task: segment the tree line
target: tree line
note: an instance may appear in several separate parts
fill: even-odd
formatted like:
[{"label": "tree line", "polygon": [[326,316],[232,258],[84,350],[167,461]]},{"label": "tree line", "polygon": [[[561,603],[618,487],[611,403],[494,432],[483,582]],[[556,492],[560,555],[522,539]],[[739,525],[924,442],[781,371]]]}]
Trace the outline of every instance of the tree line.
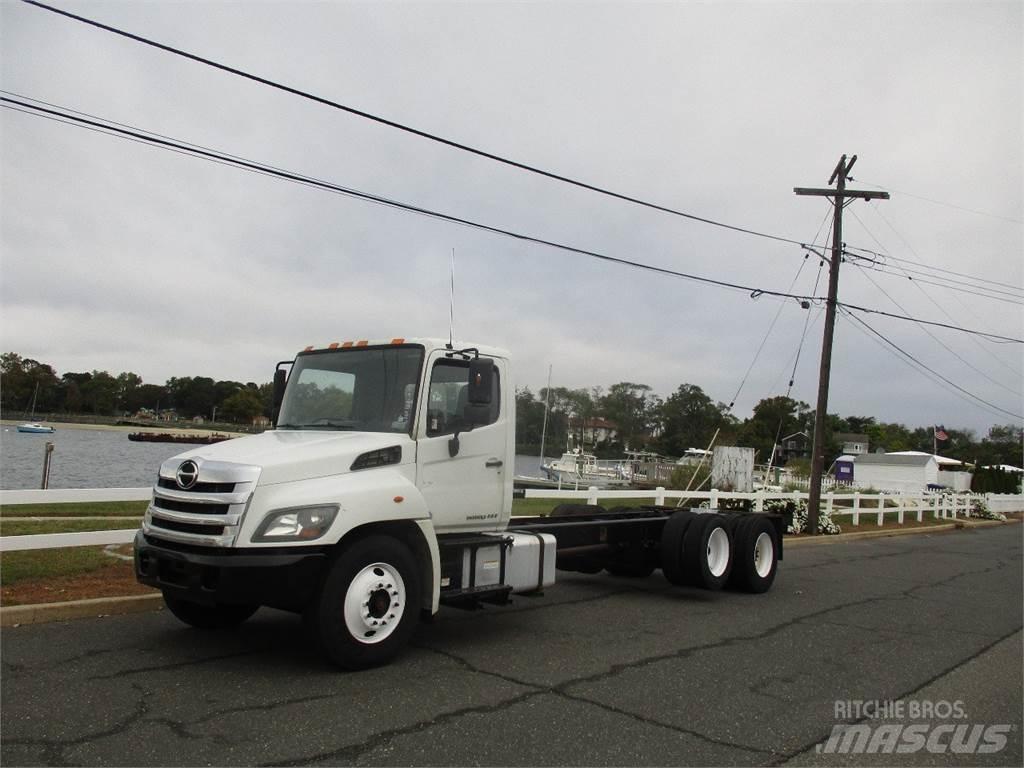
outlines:
[{"label": "tree line", "polygon": [[187,420],[195,418],[249,424],[260,416],[270,416],[272,405],[272,384],[250,382],[218,381],[208,377],[172,377],[161,385],[144,383],[140,376],[132,372],[111,373],[107,371],[68,372],[59,376],[52,366],[8,351],[0,356],[0,413],[5,418],[25,418],[35,401],[36,414],[90,415],[104,417],[132,415],[144,410],[155,414],[173,411],[177,418]]},{"label": "tree line", "polygon": [[[814,411],[807,403],[784,396],[765,397],[756,404],[750,417],[741,420],[731,413],[727,405],[710,397],[699,386],[685,383],[663,399],[647,385],[623,381],[608,388],[542,388],[536,395],[527,387],[517,389],[517,452],[535,455],[539,453],[547,400],[546,455],[558,455],[569,445],[583,445],[588,423],[597,417],[612,422],[617,428],[616,439],[585,446],[600,457],[619,457],[627,450],[650,450],[669,457],[679,457],[689,448],[706,448],[718,432],[715,444],[754,447],[758,463],[767,463],[777,442],[803,434],[809,456],[815,416]],[[888,452],[912,450],[933,452],[933,426],[913,427],[880,421],[871,416],[843,416],[828,413],[826,426],[826,467],[842,454],[843,445],[838,436],[845,434],[867,435],[871,452],[881,448]],[[993,425],[981,439],[970,429],[945,428],[948,439],[938,443],[939,454],[980,466],[1004,464],[1020,466],[1024,436],[1020,425]],[[806,464],[809,472],[809,459],[789,458],[789,465]]]},{"label": "tree line", "polygon": [[[628,450],[651,450],[670,457],[679,457],[689,448],[706,448],[717,431],[716,444],[754,447],[758,463],[767,462],[777,439],[813,432],[814,412],[807,403],[780,395],[760,400],[749,418],[738,420],[724,403],[714,400],[697,385],[684,383],[664,399],[643,383],[621,382],[607,387],[541,389],[536,395],[527,387],[517,389],[517,453],[539,454],[547,400],[546,455],[557,455],[570,443],[583,446],[587,423],[597,417],[615,424],[617,438],[585,446],[603,457],[618,457]],[[272,413],[272,384],[218,380],[200,376],[172,377],[161,385],[144,383],[137,373],[98,371],[57,374],[53,366],[10,352],[0,355],[0,414],[5,418],[25,418],[35,397],[37,414],[122,416],[146,409],[153,412],[174,411],[179,419],[201,418],[244,424]],[[866,434],[871,449],[933,451],[933,428],[881,422],[872,417],[828,415],[826,461],[828,466],[843,450],[838,438],[842,433]],[[940,454],[978,465],[1021,464],[1022,432],[1020,425],[994,425],[981,439],[970,429],[945,428],[949,440],[939,443]],[[789,459],[798,465],[806,459]]]}]

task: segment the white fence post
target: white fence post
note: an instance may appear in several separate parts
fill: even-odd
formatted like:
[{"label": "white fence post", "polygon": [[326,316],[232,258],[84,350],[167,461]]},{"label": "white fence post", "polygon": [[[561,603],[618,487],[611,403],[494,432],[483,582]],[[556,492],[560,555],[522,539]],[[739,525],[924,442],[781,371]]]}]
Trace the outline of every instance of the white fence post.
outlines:
[{"label": "white fence post", "polygon": [[829,491],[826,495],[826,515],[830,517],[832,513],[833,509],[834,499],[834,491]]},{"label": "white fence post", "polygon": [[926,497],[923,496],[915,499],[915,503],[917,506],[917,522],[922,524],[923,520],[923,515],[924,509],[926,502]]},{"label": "white fence post", "polygon": [[904,522],[905,499],[904,494],[905,492],[901,490],[898,497],[898,507],[897,516],[898,524],[902,526]]},{"label": "white fence post", "polygon": [[718,509],[719,499],[719,490],[714,488],[711,491],[711,495],[709,501],[709,509]]},{"label": "white fence post", "polygon": [[884,522],[885,496],[884,492],[880,491],[878,501],[877,524],[880,528]]},{"label": "white fence post", "polygon": [[655,505],[659,506],[663,506],[665,502],[665,488],[659,485],[656,489]]},{"label": "white fence post", "polygon": [[855,491],[853,495],[853,503],[852,526],[859,526],[860,491]]},{"label": "white fence post", "polygon": [[589,486],[588,491],[587,503],[590,505],[597,505],[598,501],[598,488],[595,486]]}]

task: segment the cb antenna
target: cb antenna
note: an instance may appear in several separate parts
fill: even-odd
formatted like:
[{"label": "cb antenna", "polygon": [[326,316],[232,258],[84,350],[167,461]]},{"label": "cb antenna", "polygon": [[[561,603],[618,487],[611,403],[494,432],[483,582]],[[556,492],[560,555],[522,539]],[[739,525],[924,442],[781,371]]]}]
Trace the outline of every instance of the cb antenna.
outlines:
[{"label": "cb antenna", "polygon": [[454,309],[454,289],[455,257],[455,248],[453,247],[451,251],[450,268],[450,296],[449,309],[450,329],[448,349],[454,349],[453,341]]}]

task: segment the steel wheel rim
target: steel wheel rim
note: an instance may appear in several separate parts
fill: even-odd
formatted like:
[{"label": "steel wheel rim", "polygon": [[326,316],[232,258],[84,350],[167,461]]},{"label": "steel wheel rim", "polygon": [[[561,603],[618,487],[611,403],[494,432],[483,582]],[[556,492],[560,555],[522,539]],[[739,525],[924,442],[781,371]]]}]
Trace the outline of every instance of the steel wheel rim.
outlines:
[{"label": "steel wheel rim", "polygon": [[774,557],[774,546],[772,538],[770,534],[766,532],[762,532],[757,538],[755,542],[753,554],[754,568],[759,577],[763,578],[767,577],[771,570]]},{"label": "steel wheel rim", "polygon": [[374,644],[386,640],[394,631],[400,622],[405,610],[406,596],[404,581],[396,568],[388,564],[378,562],[366,566],[355,575],[346,592],[344,603],[344,618],[349,633],[356,641],[366,644]]},{"label": "steel wheel rim", "polygon": [[708,539],[707,550],[707,562],[709,571],[713,577],[718,578],[725,574],[729,561],[729,541],[727,533],[721,526],[715,526]]}]

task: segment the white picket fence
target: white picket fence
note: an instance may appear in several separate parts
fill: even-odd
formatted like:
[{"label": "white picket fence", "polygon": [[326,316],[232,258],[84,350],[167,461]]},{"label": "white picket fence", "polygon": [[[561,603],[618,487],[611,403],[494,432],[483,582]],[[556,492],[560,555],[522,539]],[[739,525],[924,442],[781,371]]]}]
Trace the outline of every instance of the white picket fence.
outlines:
[{"label": "white picket fence", "polygon": [[[821,494],[825,509],[833,518],[849,516],[853,526],[859,526],[861,516],[874,516],[877,525],[883,525],[885,513],[896,512],[898,524],[903,525],[908,515],[921,522],[928,513],[936,519],[955,519],[968,516],[975,501],[984,500],[992,511],[1002,513],[1024,511],[1024,495],[992,494],[844,494],[830,492]],[[527,489],[524,497],[581,502],[592,504],[630,499],[653,499],[658,506],[676,506],[684,499],[690,507],[706,501],[709,508],[717,508],[721,501],[728,499],[750,500],[755,511],[763,512],[765,502],[774,499],[797,502],[809,498],[806,492],[773,492],[679,491],[659,487],[653,490],[610,490],[592,487],[583,490]],[[146,488],[93,489],[0,490],[0,505],[83,502],[143,501],[151,499],[153,489]],[[128,529],[71,533],[0,536],[0,552],[67,547],[132,543],[137,528]]]},{"label": "white picket fence", "polygon": [[[900,525],[904,522],[906,513],[911,513],[920,523],[925,513],[931,513],[935,519],[966,517],[976,501],[984,501],[993,512],[1009,512],[1024,511],[1024,495],[990,494],[934,494],[878,493],[873,494],[828,492],[822,494],[823,509],[832,516],[851,516],[853,525],[858,525],[861,515],[874,514],[879,522],[885,513],[895,512]],[[709,508],[717,508],[723,499],[751,500],[754,511],[763,511],[767,500],[808,501],[809,494],[801,491],[785,492],[758,491],[746,493],[713,490],[700,492],[668,490],[660,486],[653,491],[637,490],[605,490],[592,487],[586,490],[527,489],[524,493],[525,497],[570,501],[582,501],[590,505],[624,499],[653,499],[656,505],[671,505],[682,499],[689,500],[689,507],[706,501]]]}]

